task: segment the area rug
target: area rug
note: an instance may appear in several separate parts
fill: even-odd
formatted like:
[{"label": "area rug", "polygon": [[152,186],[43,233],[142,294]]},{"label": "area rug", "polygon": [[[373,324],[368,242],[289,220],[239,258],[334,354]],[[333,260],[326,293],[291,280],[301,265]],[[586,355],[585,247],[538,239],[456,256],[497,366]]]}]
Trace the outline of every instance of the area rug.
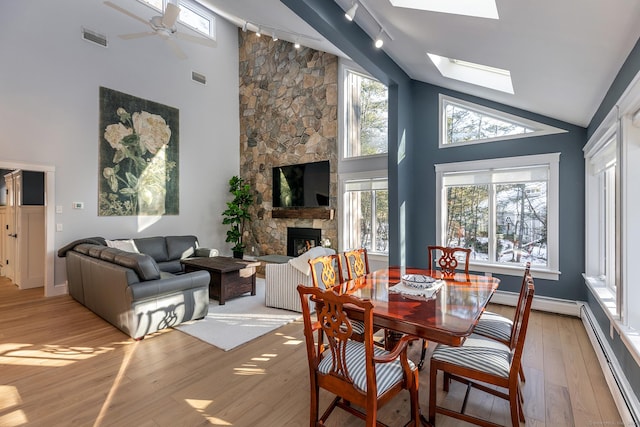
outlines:
[{"label": "area rug", "polygon": [[217,300],[211,300],[208,314],[205,319],[184,323],[174,328],[180,331],[193,336],[223,350],[227,351],[270,332],[301,317],[301,313],[278,309],[265,306],[265,280],[259,277],[256,282],[256,296],[247,294],[227,300],[224,305],[219,305]]}]

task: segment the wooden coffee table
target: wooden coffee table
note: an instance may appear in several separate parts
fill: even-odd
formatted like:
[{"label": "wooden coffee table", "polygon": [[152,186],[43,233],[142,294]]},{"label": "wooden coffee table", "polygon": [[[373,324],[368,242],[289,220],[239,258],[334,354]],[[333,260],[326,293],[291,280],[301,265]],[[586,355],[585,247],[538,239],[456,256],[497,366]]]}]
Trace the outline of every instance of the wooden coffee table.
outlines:
[{"label": "wooden coffee table", "polygon": [[227,299],[241,295],[248,292],[252,295],[256,295],[256,267],[261,264],[257,262],[246,261],[234,258],[217,256],[218,257],[198,258],[191,258],[180,261],[184,266],[185,272],[189,272],[199,270],[205,270],[209,272],[210,276],[209,290],[210,294],[210,298],[214,298],[218,299],[220,305],[224,305]]}]

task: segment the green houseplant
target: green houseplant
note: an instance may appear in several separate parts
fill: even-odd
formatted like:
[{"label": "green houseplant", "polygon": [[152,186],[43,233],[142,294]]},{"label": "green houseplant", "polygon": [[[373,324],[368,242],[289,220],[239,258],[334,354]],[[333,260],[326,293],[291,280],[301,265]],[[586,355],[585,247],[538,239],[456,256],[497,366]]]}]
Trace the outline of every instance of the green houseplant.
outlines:
[{"label": "green houseplant", "polygon": [[227,232],[226,242],[230,242],[234,244],[232,248],[234,258],[242,258],[244,253],[245,245],[243,241],[246,223],[251,221],[249,208],[253,203],[253,197],[250,185],[238,176],[233,176],[229,182],[229,191],[233,196],[233,200],[227,202],[227,209],[222,213],[223,217],[223,224],[232,226]]}]

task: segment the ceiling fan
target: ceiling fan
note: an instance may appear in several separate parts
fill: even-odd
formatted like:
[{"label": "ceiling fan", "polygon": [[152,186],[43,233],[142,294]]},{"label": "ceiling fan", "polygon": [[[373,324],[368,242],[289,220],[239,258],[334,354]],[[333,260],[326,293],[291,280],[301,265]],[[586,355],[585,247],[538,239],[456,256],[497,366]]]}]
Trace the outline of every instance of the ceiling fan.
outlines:
[{"label": "ceiling fan", "polygon": [[210,47],[215,47],[216,43],[212,40],[181,33],[178,32],[176,25],[180,12],[180,8],[176,5],[172,3],[167,3],[163,16],[154,16],[147,20],[121,7],[110,1],[104,1],[104,4],[120,12],[149,26],[152,31],[119,35],[118,37],[127,40],[156,35],[164,39],[175,55],[182,60],[188,57],[176,42],[176,38]]}]

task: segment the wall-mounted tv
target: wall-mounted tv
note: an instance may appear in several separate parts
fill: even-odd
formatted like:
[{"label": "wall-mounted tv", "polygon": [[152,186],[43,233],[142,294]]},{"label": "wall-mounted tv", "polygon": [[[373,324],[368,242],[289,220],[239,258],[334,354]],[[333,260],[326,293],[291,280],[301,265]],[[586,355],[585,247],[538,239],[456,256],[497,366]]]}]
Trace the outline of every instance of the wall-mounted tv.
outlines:
[{"label": "wall-mounted tv", "polygon": [[312,207],[329,206],[329,193],[330,175],[329,160],[316,162],[273,167],[273,207]]}]

